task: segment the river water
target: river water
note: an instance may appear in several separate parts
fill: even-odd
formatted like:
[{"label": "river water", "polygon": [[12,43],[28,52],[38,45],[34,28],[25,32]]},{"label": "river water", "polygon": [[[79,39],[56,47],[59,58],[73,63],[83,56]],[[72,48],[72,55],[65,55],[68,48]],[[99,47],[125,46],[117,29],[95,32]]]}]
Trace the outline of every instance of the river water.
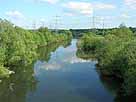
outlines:
[{"label": "river water", "polygon": [[[35,62],[34,64],[34,68],[24,68],[24,72],[20,72],[19,68],[17,69],[18,75],[12,76],[10,80],[4,82],[0,87],[1,92],[0,93],[0,102],[114,102],[115,100],[115,93],[117,85],[116,84],[113,80],[106,79],[101,77],[96,69],[95,65],[98,61],[84,60],[82,59],[77,57],[76,54],[77,49],[76,44],[77,40],[73,39],[70,45],[66,47],[60,46],[56,48],[54,52],[50,52],[50,50],[46,51],[43,56],[47,56],[47,58],[40,59]],[[46,52],[49,52],[48,55]]]}]

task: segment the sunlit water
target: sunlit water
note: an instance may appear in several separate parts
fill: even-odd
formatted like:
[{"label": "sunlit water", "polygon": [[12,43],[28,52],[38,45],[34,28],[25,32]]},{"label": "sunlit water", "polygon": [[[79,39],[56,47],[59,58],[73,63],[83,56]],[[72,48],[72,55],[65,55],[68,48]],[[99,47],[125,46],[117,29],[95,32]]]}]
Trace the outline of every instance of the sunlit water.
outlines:
[{"label": "sunlit water", "polygon": [[38,60],[35,64],[34,69],[34,75],[36,79],[38,82],[36,90],[34,92],[30,92],[27,94],[27,98],[26,102],[112,102],[113,100],[113,94],[106,89],[100,80],[98,73],[96,71],[95,67],[96,61],[92,61],[80,59],[81,58],[76,57],[76,50],[77,52],[76,44],[76,40],[73,40],[71,45],[70,46],[66,48],[60,47],[53,53],[51,55],[49,62],[43,61]]}]

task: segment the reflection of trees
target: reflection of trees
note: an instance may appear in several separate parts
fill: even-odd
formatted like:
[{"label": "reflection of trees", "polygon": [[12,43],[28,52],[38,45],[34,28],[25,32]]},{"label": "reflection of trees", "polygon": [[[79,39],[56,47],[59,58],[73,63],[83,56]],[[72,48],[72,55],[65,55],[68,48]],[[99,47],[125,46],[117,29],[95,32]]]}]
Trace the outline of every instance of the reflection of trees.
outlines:
[{"label": "reflection of trees", "polygon": [[136,96],[123,96],[118,94],[115,98],[114,101],[117,102],[135,102],[136,98]]},{"label": "reflection of trees", "polygon": [[[134,96],[125,96],[123,91],[124,91],[122,87],[122,80],[119,79],[114,77],[104,76],[103,77],[102,71],[100,71],[99,69],[97,70],[100,80],[102,83],[105,89],[109,91],[114,97],[114,102],[133,102],[133,100],[136,100],[136,95]],[[84,59],[92,59],[96,60],[95,57],[95,55],[90,53],[88,54],[83,51],[80,49],[78,49],[76,53],[77,57]]]},{"label": "reflection of trees", "polygon": [[99,70],[98,72],[100,80],[105,88],[106,89],[113,95],[115,96],[114,101],[115,102],[133,102],[133,100],[136,100],[136,96],[125,96],[123,91],[121,87],[122,87],[122,81],[119,79],[112,77],[103,76]]},{"label": "reflection of trees", "polygon": [[48,62],[51,56],[51,52],[53,52],[57,49],[58,45],[59,44],[54,44],[50,46],[40,47],[38,50],[38,55],[39,59],[38,57],[39,60],[47,61]]},{"label": "reflection of trees", "polygon": [[8,79],[3,80],[1,84],[0,82],[0,102],[25,102],[26,100],[26,94],[27,96],[28,92],[33,91],[37,88],[36,87],[37,82],[33,76],[34,72],[32,67],[30,66],[25,67],[25,66],[18,65],[18,66],[11,69],[15,71],[15,74],[14,75],[10,75],[12,76]]},{"label": "reflection of trees", "polygon": [[[0,84],[0,102],[26,102],[26,99],[29,92],[36,90],[36,88],[37,82],[34,76],[34,71],[32,67],[33,66],[26,66],[22,64],[21,65],[21,61],[19,62],[20,61],[15,61],[17,65],[13,66],[10,66],[10,70],[12,70],[16,73],[12,75],[9,78],[5,79],[4,78]],[[61,45],[65,47],[67,47],[70,43],[72,41],[63,41],[59,43],[54,43],[48,46],[43,47],[39,48],[37,52],[38,57],[39,61],[40,59],[43,60],[48,61],[50,59],[51,53],[52,52],[53,52]],[[29,56],[30,52],[29,51],[28,56],[32,58],[32,61],[37,60],[32,57],[34,56]],[[27,59],[27,55],[24,55],[27,53],[23,54]],[[24,64],[26,63],[24,62],[23,62]],[[18,50],[21,51],[23,50]]]},{"label": "reflection of trees", "polygon": [[[20,63],[19,62],[17,66],[16,64],[16,68],[15,66],[11,66],[10,69],[11,70],[15,71],[15,74],[11,75],[10,78],[6,79],[3,79],[1,83],[0,84],[0,102],[26,102],[26,98],[29,92],[36,90],[37,81],[36,80],[34,77],[34,71],[32,67],[33,66],[27,66],[23,65]],[[67,47],[70,43],[70,41],[64,41],[64,42],[52,44],[52,45],[39,48],[37,52],[38,56],[39,61],[40,60],[43,60],[48,61],[50,59],[51,53],[52,52],[53,52],[61,45],[65,47]]]},{"label": "reflection of trees", "polygon": [[71,45],[72,38],[71,40],[65,41],[62,43],[62,46],[65,48]]},{"label": "reflection of trees", "polygon": [[87,53],[89,54],[86,53],[80,49],[78,49],[76,53],[76,56],[80,58],[84,59],[88,60],[86,59],[96,60],[95,55],[96,54]]},{"label": "reflection of trees", "polygon": [[106,89],[111,93],[114,95],[116,95],[119,90],[121,86],[121,84],[120,80],[116,79],[117,78],[104,76],[99,72],[98,72],[100,80],[105,88]]},{"label": "reflection of trees", "polygon": [[48,62],[51,56],[51,52],[57,51],[55,50],[61,45],[64,47],[66,47],[70,45],[71,43],[71,41],[64,41],[60,43],[55,43],[54,45],[54,43],[50,45],[46,46],[43,46],[38,49],[37,54],[38,52],[38,56],[39,58],[37,59],[41,60],[46,61]]}]

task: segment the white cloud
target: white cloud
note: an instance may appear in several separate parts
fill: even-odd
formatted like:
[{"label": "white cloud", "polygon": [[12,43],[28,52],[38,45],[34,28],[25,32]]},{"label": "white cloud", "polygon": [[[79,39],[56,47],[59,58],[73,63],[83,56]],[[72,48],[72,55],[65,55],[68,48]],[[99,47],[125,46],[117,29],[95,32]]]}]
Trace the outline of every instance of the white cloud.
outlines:
[{"label": "white cloud", "polygon": [[124,0],[125,3],[129,8],[136,9],[136,0]]},{"label": "white cloud", "polygon": [[90,60],[86,60],[75,57],[72,57],[70,61],[71,64],[80,63],[85,63],[90,62]]},{"label": "white cloud", "polygon": [[42,17],[39,21],[42,23],[45,23],[47,21],[43,18]]},{"label": "white cloud", "polygon": [[44,62],[46,63],[42,63],[44,64],[39,67],[42,69],[53,71],[59,70],[65,67],[63,66],[65,65],[61,64],[64,63],[71,64],[82,63],[86,63],[91,61],[89,60],[85,60],[75,57],[77,56],[72,57],[74,56],[69,56],[71,57],[67,57],[64,61],[63,59],[62,63],[60,63],[55,62],[49,63]]},{"label": "white cloud", "polygon": [[78,2],[73,1],[63,4],[63,7],[70,9],[77,13],[88,15],[91,15],[93,12],[93,8],[91,4],[86,2]]},{"label": "white cloud", "polygon": [[53,63],[49,64],[47,63],[43,68],[43,69],[48,70],[57,71],[55,70],[60,70],[62,66],[60,65],[62,64],[57,63]]},{"label": "white cloud", "polygon": [[124,13],[121,15],[121,18],[125,19],[129,19],[130,17],[128,14]]},{"label": "white cloud", "polygon": [[108,9],[106,10],[111,9],[115,9],[116,7],[115,6],[111,4],[99,3],[94,3],[96,4],[92,4],[94,5],[94,9]]},{"label": "white cloud", "polygon": [[12,19],[17,19],[15,20],[22,19],[24,18],[24,15],[20,12],[16,10],[12,11],[10,11],[6,12],[6,15]]},{"label": "white cloud", "polygon": [[75,16],[74,13],[70,12],[65,12],[64,15],[69,16]]},{"label": "white cloud", "polygon": [[55,3],[59,2],[59,0],[37,0],[35,1],[42,2],[46,2],[52,4],[57,4]]},{"label": "white cloud", "polygon": [[117,7],[111,4],[108,4],[96,2],[95,3],[85,2],[69,1],[71,2],[68,2],[64,4],[63,3],[63,7],[70,9],[72,12],[78,13],[86,15],[92,15],[94,9],[101,10],[99,9],[104,9],[109,10],[110,9],[114,9]]},{"label": "white cloud", "polygon": [[[25,24],[29,24],[29,22],[26,18],[20,11],[16,10],[11,10],[9,11],[8,11],[5,13],[6,17],[9,21],[13,23],[17,26],[24,27],[27,25]],[[27,27],[27,28],[28,28],[29,27]]]}]

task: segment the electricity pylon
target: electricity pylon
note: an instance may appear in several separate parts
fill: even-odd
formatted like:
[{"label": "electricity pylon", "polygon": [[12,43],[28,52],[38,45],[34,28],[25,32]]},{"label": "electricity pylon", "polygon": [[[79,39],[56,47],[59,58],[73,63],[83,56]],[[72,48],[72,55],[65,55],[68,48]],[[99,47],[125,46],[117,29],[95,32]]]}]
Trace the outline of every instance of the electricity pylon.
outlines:
[{"label": "electricity pylon", "polygon": [[55,18],[55,25],[54,23],[55,28],[55,32],[58,33],[58,28],[60,20],[60,16],[56,15]]}]

